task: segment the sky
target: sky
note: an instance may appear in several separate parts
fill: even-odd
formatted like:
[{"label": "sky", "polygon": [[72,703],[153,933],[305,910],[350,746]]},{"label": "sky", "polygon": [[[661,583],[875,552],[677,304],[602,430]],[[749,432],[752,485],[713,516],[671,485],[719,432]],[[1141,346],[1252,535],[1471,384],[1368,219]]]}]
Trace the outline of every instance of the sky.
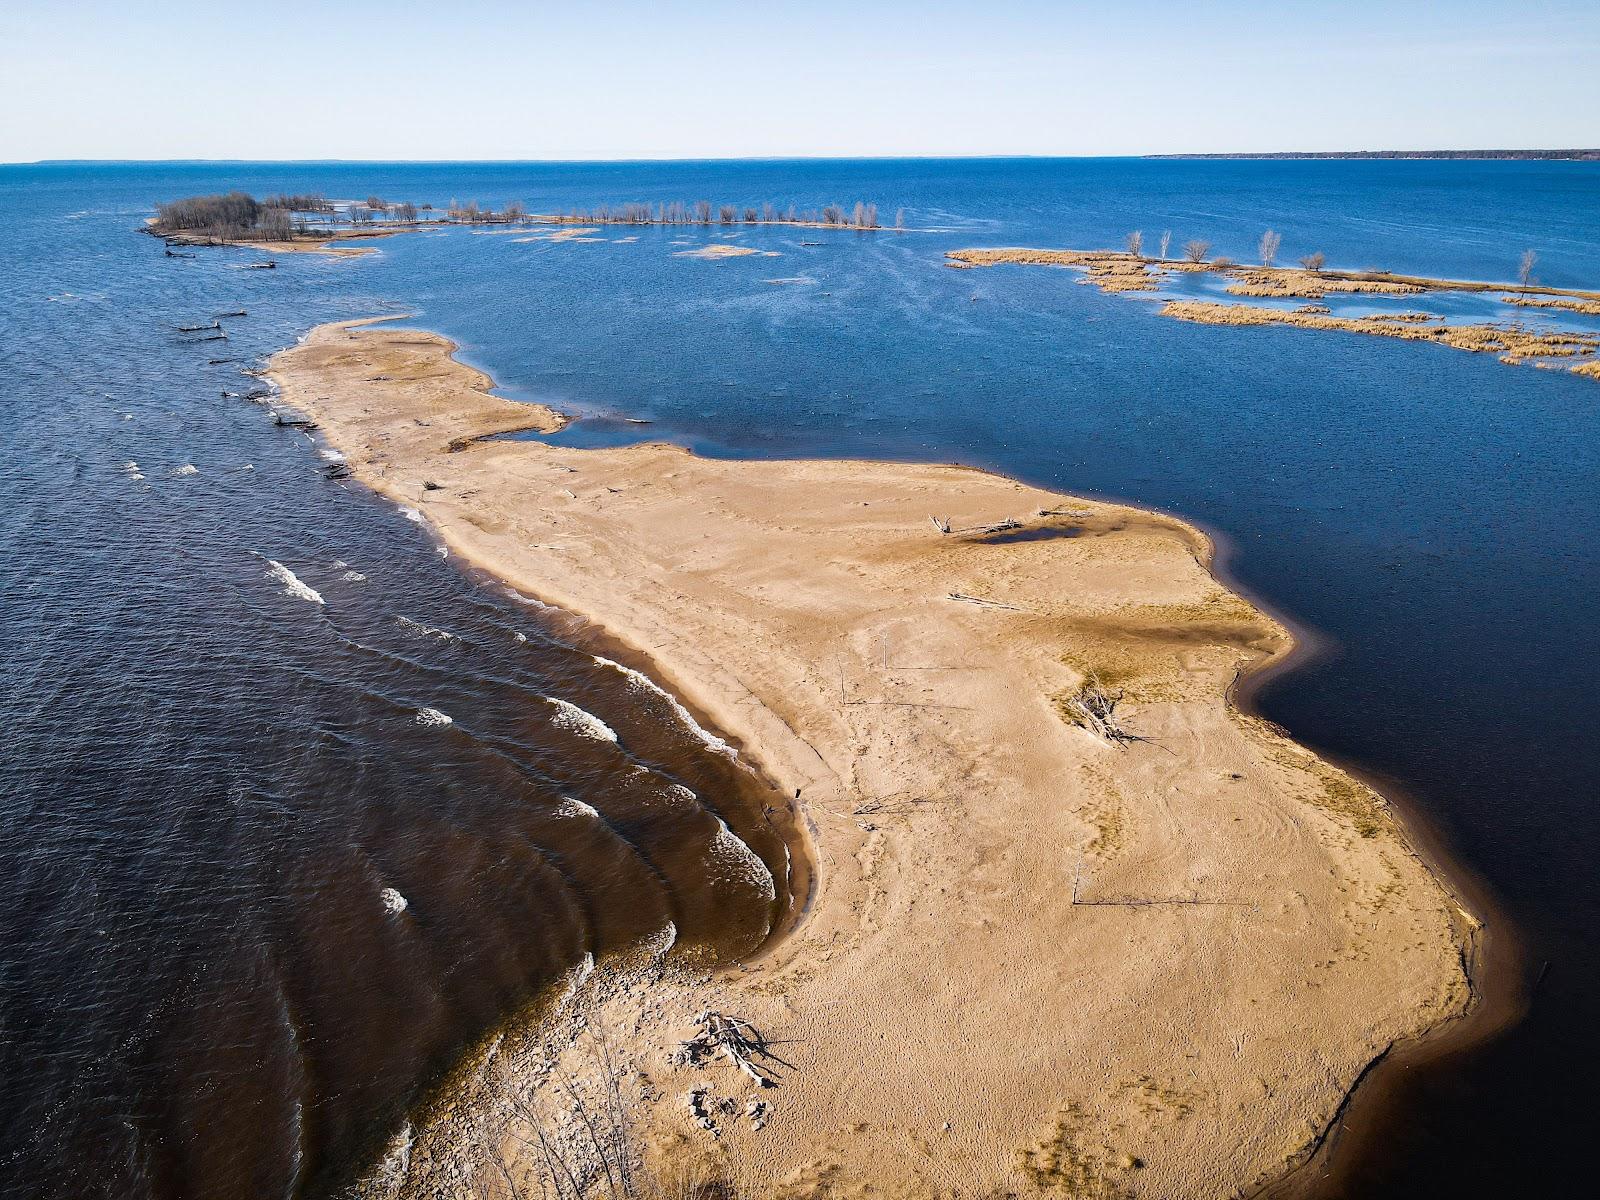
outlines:
[{"label": "sky", "polygon": [[922,155],[1082,155],[1299,150],[1600,146],[1600,0],[1384,0],[1061,0],[766,2],[398,0],[201,5],[160,0],[0,0],[0,163],[55,159],[572,159]]}]

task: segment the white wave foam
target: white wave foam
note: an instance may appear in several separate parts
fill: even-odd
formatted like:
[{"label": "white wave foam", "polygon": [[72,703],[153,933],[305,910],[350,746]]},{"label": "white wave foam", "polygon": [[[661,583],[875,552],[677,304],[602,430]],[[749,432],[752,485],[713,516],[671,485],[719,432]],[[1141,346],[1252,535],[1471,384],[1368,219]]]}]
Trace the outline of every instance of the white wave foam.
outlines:
[{"label": "white wave foam", "polygon": [[760,857],[719,818],[718,831],[708,848],[707,855],[713,878],[755,887],[765,900],[772,901],[776,896],[775,878]]},{"label": "white wave foam", "polygon": [[284,586],[285,594],[300,599],[320,605],[325,603],[321,594],[298,578],[292,570],[275,560],[268,559],[269,575],[279,580]]},{"label": "white wave foam", "polygon": [[453,724],[453,718],[440,710],[430,707],[424,707],[416,711],[416,723],[431,727],[443,727]]},{"label": "white wave foam", "polygon": [[323,448],[318,451],[320,457],[331,462],[343,462],[347,461],[346,457],[343,453],[336,449],[330,448]]},{"label": "white wave foam", "polygon": [[524,644],[528,641],[527,636],[519,631],[514,631],[512,635],[514,640],[520,644]]},{"label": "white wave foam", "polygon": [[436,547],[436,551],[441,558],[445,558],[448,557],[449,552],[447,547],[441,544]]},{"label": "white wave foam", "polygon": [[683,724],[711,750],[731,758],[738,758],[738,752],[724,740],[704,729],[675,697],[642,673],[602,656],[591,656],[596,664],[609,667],[623,674],[635,687],[647,690],[665,700]]},{"label": "white wave foam", "polygon": [[397,508],[407,519],[419,523],[424,523],[424,518],[420,511],[410,506],[401,505]]},{"label": "white wave foam", "polygon": [[553,607],[535,598],[524,595],[513,588],[508,587],[504,589],[506,595],[517,601],[541,610],[550,611],[555,611]]},{"label": "white wave foam", "polygon": [[198,474],[198,469],[192,464],[185,464],[173,470],[173,474],[177,476],[192,476]]},{"label": "white wave foam", "polygon": [[123,464],[123,470],[131,480],[138,481],[145,479],[145,475],[140,471],[138,462],[129,460]]},{"label": "white wave foam", "polygon": [[362,1189],[390,1199],[397,1195],[407,1179],[415,1137],[414,1129],[410,1121],[405,1121],[389,1142],[381,1159],[371,1174],[369,1183]]},{"label": "white wave foam", "polygon": [[357,582],[366,581],[367,576],[358,571],[352,570],[346,570],[340,577],[346,581]]},{"label": "white wave foam", "polygon": [[654,959],[663,958],[675,945],[678,933],[676,926],[669,919],[661,929],[643,939],[639,945],[640,950]]},{"label": "white wave foam", "polygon": [[380,900],[386,912],[392,914],[398,914],[405,911],[409,906],[409,901],[397,890],[391,887],[384,887],[380,893]]},{"label": "white wave foam", "polygon": [[558,710],[553,722],[556,726],[579,735],[614,743],[618,741],[617,734],[603,721],[574,704],[556,697],[543,697]]},{"label": "white wave foam", "polygon": [[571,797],[562,797],[561,801],[553,811],[554,815],[562,819],[582,816],[592,820],[600,820],[600,812],[589,804]]},{"label": "white wave foam", "polygon": [[442,641],[450,642],[458,640],[457,635],[445,630],[430,626],[411,619],[403,615],[397,615],[396,619],[399,624],[408,631],[419,637],[430,637]]}]

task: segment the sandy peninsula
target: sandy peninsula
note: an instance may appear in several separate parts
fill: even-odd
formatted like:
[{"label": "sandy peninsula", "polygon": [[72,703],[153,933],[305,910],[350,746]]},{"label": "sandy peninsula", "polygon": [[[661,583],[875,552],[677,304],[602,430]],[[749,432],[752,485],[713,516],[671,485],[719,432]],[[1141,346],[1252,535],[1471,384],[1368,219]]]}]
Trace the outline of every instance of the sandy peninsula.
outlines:
[{"label": "sandy peninsula", "polygon": [[[425,514],[451,550],[539,599],[583,614],[650,664],[650,674],[728,736],[795,804],[816,869],[815,890],[795,929],[755,962],[717,971],[664,971],[593,989],[589,1019],[611,1030],[620,1094],[656,1172],[713,1171],[744,1197],[1025,1195],[1227,1197],[1284,1174],[1314,1147],[1362,1070],[1387,1048],[1461,1014],[1471,998],[1462,958],[1472,921],[1411,848],[1383,799],[1228,701],[1238,675],[1289,650],[1286,630],[1212,578],[1206,539],[1171,517],[1042,491],[989,473],[945,466],[843,461],[718,462],[661,443],[588,452],[484,435],[560,427],[560,413],[487,395],[485,376],[455,361],[446,338],[384,324],[324,325],[271,363],[283,400],[311,414],[366,485]],[[497,1059],[499,1041],[466,1071],[468,1104],[446,1104],[370,1188],[376,1195],[545,1195],[531,1182],[550,1167],[540,1139],[575,1138],[588,1054],[568,1053],[559,1073],[532,1059]],[[673,1062],[706,1009],[740,1016],[772,1042],[777,1086],[761,1088],[727,1062]],[[1121,699],[1106,727],[1083,716],[1086,681]]]}]

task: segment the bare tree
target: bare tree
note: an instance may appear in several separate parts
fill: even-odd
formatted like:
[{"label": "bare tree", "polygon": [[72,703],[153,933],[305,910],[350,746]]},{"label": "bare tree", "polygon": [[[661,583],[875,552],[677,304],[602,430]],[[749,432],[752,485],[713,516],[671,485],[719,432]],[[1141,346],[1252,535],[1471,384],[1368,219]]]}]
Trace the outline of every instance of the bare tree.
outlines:
[{"label": "bare tree", "polygon": [[1322,270],[1325,261],[1325,255],[1320,250],[1300,259],[1301,266],[1308,271],[1315,272]]},{"label": "bare tree", "polygon": [[1204,261],[1210,250],[1211,244],[1207,241],[1196,239],[1183,244],[1183,253],[1189,261],[1199,263]]},{"label": "bare tree", "polygon": [[1126,235],[1126,244],[1128,253],[1136,257],[1142,256],[1143,235],[1141,230],[1134,230]]},{"label": "bare tree", "polygon": [[1524,251],[1519,262],[1518,274],[1519,282],[1525,287],[1533,281],[1533,271],[1538,259],[1537,252],[1530,248]]},{"label": "bare tree", "polygon": [[1258,251],[1259,259],[1262,265],[1269,267],[1274,265],[1281,243],[1281,235],[1274,230],[1268,229],[1262,235],[1259,242]]},{"label": "bare tree", "polygon": [[1164,261],[1168,258],[1172,236],[1171,229],[1163,231],[1161,236],[1159,254],[1160,259]]}]

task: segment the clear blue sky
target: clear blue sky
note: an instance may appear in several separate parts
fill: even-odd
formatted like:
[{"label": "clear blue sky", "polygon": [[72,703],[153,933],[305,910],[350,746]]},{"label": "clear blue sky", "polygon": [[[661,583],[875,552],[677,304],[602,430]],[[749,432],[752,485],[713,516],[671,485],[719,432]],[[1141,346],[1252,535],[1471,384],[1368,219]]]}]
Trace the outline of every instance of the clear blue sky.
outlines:
[{"label": "clear blue sky", "polygon": [[942,2],[938,0],[611,2],[464,0],[185,4],[126,0],[0,0],[0,162],[56,158],[337,158],[404,159],[688,157],[805,155],[1086,154],[1297,149],[1555,147],[1600,145],[1600,0],[1435,3],[1424,0],[1147,0]]}]

